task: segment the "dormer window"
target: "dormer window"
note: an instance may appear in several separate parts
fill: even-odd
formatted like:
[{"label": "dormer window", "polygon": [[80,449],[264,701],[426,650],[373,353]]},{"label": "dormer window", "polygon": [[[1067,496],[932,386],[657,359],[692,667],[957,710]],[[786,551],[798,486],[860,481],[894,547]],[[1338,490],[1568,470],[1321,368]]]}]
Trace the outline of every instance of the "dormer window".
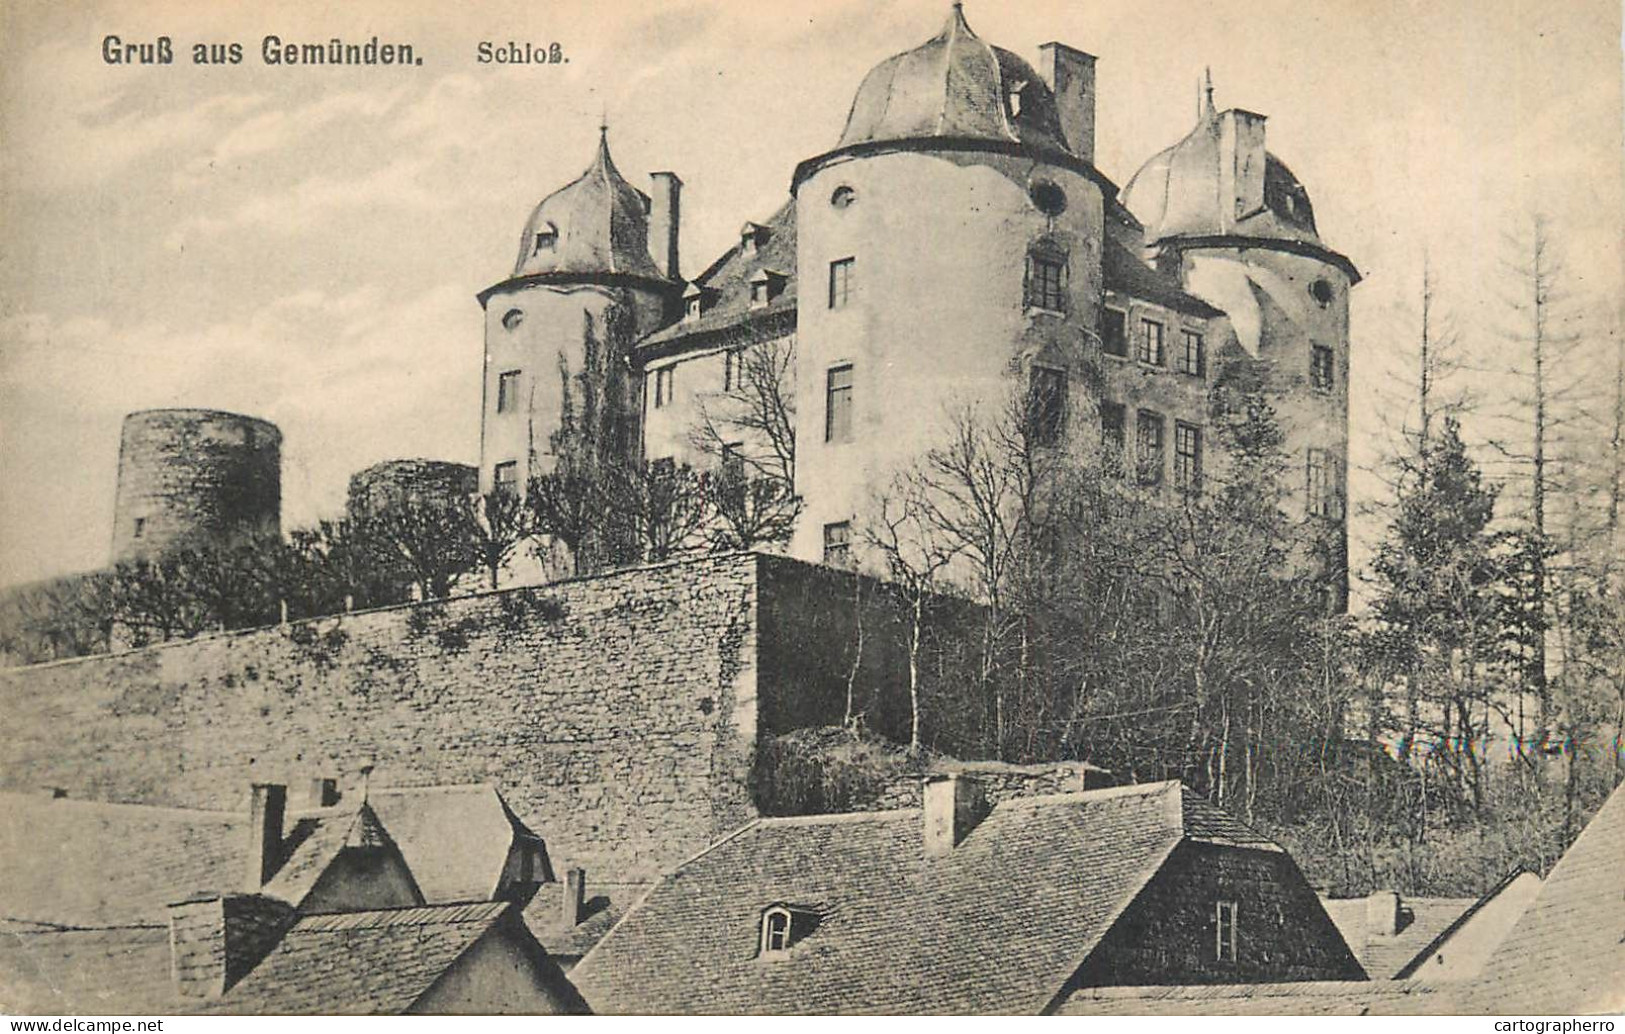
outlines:
[{"label": "dormer window", "polygon": [[557,244],[557,228],[551,223],[547,223],[537,229],[534,237],[533,254],[538,254],[544,251],[552,251]]},{"label": "dormer window", "polygon": [[699,318],[713,303],[715,299],[715,291],[695,283],[690,285],[684,294],[684,320],[693,320]]},{"label": "dormer window", "polygon": [[1020,119],[1023,109],[1023,93],[1028,85],[1026,81],[1018,80],[1011,80],[1006,95],[1006,104],[1008,117],[1012,120]]},{"label": "dormer window", "polygon": [[702,308],[701,297],[697,292],[686,300],[685,317],[689,319],[697,319],[701,314]]},{"label": "dormer window", "polygon": [[749,280],[750,302],[752,308],[764,307],[772,300],[781,294],[787,279],[786,275],[773,270],[764,269],[753,275]]},{"label": "dormer window", "polygon": [[764,910],[762,914],[759,955],[764,958],[782,956],[793,946],[807,937],[819,924],[820,914],[813,909],[780,904],[776,904]]},{"label": "dormer window", "polygon": [[760,248],[766,243],[769,236],[768,227],[748,221],[741,229],[741,252],[746,255],[753,255],[759,252]]}]

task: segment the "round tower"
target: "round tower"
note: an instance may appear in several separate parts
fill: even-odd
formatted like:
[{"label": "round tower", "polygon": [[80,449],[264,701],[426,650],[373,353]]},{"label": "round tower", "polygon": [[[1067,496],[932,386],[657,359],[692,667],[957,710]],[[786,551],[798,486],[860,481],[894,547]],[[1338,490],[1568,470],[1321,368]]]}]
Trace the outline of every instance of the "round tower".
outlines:
[{"label": "round tower", "polygon": [[861,83],[837,148],[801,163],[793,177],[800,297],[797,330],[797,482],[806,504],[791,550],[807,560],[840,555],[842,538],[899,471],[942,442],[953,411],[971,403],[992,408],[1032,386],[1056,400],[1054,428],[1058,436],[1093,427],[1092,365],[1097,363],[1104,205],[1117,188],[1093,167],[1094,57],[1058,43],[1044,45],[1043,76],[1025,60],[976,36],[956,3],[937,36],[876,66]]},{"label": "round tower", "polygon": [[347,513],[351,520],[358,520],[403,503],[429,503],[450,504],[473,495],[477,491],[478,469],[472,466],[454,462],[423,459],[384,460],[352,475],[348,485]]},{"label": "round tower", "polygon": [[273,538],[280,534],[280,430],[268,421],[238,414],[200,409],[164,409],[133,413],[125,418],[121,437],[112,547],[112,562],[152,557],[174,546],[189,544],[226,544],[259,537]]},{"label": "round tower", "polygon": [[1185,138],[1149,160],[1123,189],[1122,202],[1143,226],[1147,250],[1162,269],[1177,274],[1188,291],[1223,310],[1230,319],[1240,351],[1229,367],[1265,389],[1285,434],[1291,509],[1320,532],[1317,539],[1334,554],[1329,560],[1340,571],[1346,564],[1348,385],[1350,366],[1349,291],[1361,278],[1353,262],[1321,241],[1308,192],[1286,165],[1265,147],[1265,116],[1238,109],[1215,111],[1209,82],[1195,127]]},{"label": "round tower", "polygon": [[677,265],[678,204],[682,182],[672,173],[652,174],[653,197],[628,184],[613,162],[604,129],[593,159],[580,177],[541,200],[524,226],[512,275],[477,295],[486,317],[479,490],[505,486],[521,492],[531,477],[552,470],[552,440],[566,413],[566,382],[570,384],[569,412],[578,415],[589,410],[578,396],[582,371],[595,371],[603,406],[617,418],[628,457],[636,457],[640,385],[626,360],[633,342],[662,323],[681,294]]}]

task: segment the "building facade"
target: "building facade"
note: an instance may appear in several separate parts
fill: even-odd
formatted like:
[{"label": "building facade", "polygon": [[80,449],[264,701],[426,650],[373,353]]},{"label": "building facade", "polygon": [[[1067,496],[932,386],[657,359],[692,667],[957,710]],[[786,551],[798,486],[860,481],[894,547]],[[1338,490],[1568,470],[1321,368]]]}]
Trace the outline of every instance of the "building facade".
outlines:
[{"label": "building facade", "polygon": [[546,466],[546,443],[563,418],[559,372],[585,362],[584,348],[604,341],[605,306],[624,312],[633,385],[623,392],[642,459],[763,467],[781,447],[726,413],[751,401],[740,376],[763,351],[784,354],[782,387],[795,415],[793,485],[802,509],[788,545],[793,556],[816,561],[845,560],[865,510],[963,414],[1016,400],[1041,410],[1049,443],[1090,458],[1121,450],[1146,484],[1192,489],[1223,464],[1210,434],[1212,389],[1228,379],[1265,393],[1284,431],[1293,509],[1342,560],[1347,447],[1348,291],[1360,278],[1351,261],[1321,243],[1306,189],[1265,146],[1263,115],[1214,109],[1210,87],[1191,134],[1149,160],[1123,189],[1094,165],[1095,57],[1061,43],[1044,44],[1039,67],[976,36],[956,3],[938,35],[877,65],[860,84],[837,146],[796,166],[786,204],[763,223],[745,222],[737,244],[688,282],[678,274],[678,179],[657,172],[651,198],[621,179],[603,142],[584,176],[543,201],[527,225],[514,277],[481,294],[487,331],[481,486],[516,483]]}]

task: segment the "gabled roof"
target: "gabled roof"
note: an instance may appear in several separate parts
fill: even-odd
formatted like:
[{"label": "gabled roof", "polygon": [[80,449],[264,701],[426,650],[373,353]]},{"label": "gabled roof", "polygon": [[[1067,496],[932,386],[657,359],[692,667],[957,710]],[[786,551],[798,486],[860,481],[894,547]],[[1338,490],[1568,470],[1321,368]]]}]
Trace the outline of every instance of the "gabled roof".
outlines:
[{"label": "gabled roof", "polygon": [[343,806],[311,812],[296,821],[286,836],[284,846],[285,860],[260,892],[297,907],[303,902],[332,863],[345,848],[394,847],[393,842],[368,804],[364,802],[359,805]]},{"label": "gabled roof", "polygon": [[494,786],[489,784],[373,790],[368,802],[401,852],[427,902],[487,900],[494,896],[515,840],[541,848],[543,840],[523,824],[507,806]]},{"label": "gabled roof", "polygon": [[1452,926],[1479,899],[1469,898],[1407,898],[1402,901],[1399,930],[1391,935],[1369,932],[1367,922],[1367,897],[1348,899],[1325,899],[1322,904],[1364,969],[1376,980],[1394,979],[1404,970],[1448,928]]},{"label": "gabled roof", "polygon": [[1531,904],[1485,965],[1474,1000],[1485,1011],[1522,1014],[1618,1012],[1625,1007],[1625,835],[1625,787],[1617,787],[1546,878]]},{"label": "gabled roof", "polygon": [[0,916],[66,927],[104,927],[167,922],[168,904],[193,894],[240,890],[246,868],[247,814],[59,799],[41,795],[0,793]]},{"label": "gabled roof", "polygon": [[[913,810],[754,821],[671,873],[620,921],[572,972],[572,979],[596,1011],[708,1013],[1038,1013],[1048,1005],[1181,840],[1200,839],[1272,850],[1280,849],[1171,782],[1002,801],[946,856],[925,858],[921,810]],[[761,910],[779,901],[818,912],[818,928],[782,957],[758,958]]]},{"label": "gabled roof", "polygon": [[171,956],[168,927],[163,924],[88,930],[8,930],[0,933],[0,1013],[15,1015],[65,1013],[93,1014],[124,1013],[172,1014],[183,1010],[186,1004],[175,994],[171,977]]},{"label": "gabled roof", "polygon": [[[680,350],[688,343],[705,343],[732,329],[749,334],[758,329],[772,335],[793,330],[796,312],[796,233],[795,202],[789,200],[763,225],[767,239],[758,247],[747,249],[738,241],[695,279],[687,295],[697,287],[706,297],[706,307],[698,319],[682,319],[645,337],[638,347],[645,352],[663,353]],[[764,270],[786,277],[785,289],[766,306],[752,306],[750,292],[751,279]]]},{"label": "gabled roof", "polygon": [[512,906],[502,901],[372,911],[310,915],[299,918],[265,959],[206,1011],[231,1014],[399,1014],[407,1011],[469,949],[492,929]]}]

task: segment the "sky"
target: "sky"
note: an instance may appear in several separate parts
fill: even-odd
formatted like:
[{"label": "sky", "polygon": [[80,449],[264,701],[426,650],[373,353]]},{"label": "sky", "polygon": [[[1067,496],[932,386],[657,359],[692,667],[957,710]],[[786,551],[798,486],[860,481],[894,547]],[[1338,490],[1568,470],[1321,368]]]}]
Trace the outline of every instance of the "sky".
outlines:
[{"label": "sky", "polygon": [[[112,3],[9,0],[0,12],[0,470],[0,583],[98,567],[107,560],[120,423],[126,412],[167,405],[227,409],[272,419],[284,431],[284,528],[339,512],[350,473],[388,457],[477,461],[482,321],[475,294],[508,275],[529,210],[588,164],[603,119],[621,171],[646,189],[648,171],[675,170],[683,180],[683,265],[693,274],[728,246],[742,221],[769,216],[783,200],[796,162],[834,147],[858,83],[874,64],[937,33],[949,10],[941,0],[740,2],[401,2]],[[1038,44],[1055,39],[1098,55],[1097,165],[1118,183],[1194,125],[1198,79],[1211,66],[1218,103],[1268,114],[1268,144],[1309,189],[1323,240],[1355,261],[1366,277],[1353,296],[1352,463],[1367,466],[1396,414],[1398,343],[1411,334],[1424,251],[1467,349],[1493,370],[1493,332],[1505,316],[1504,234],[1537,210],[1550,218],[1588,334],[1618,321],[1625,223],[1618,0],[1290,0],[1108,0],[1014,4],[969,0],[965,16],[981,37],[1036,61]],[[409,67],[268,67],[259,57],[263,36],[410,42],[423,63]],[[507,67],[475,60],[480,41],[559,44],[566,63]],[[129,43],[172,38],[174,65],[107,65],[102,40],[112,33]],[[237,41],[245,52],[239,65],[194,66],[191,45]],[[1376,493],[1377,484],[1356,470],[1351,493]]]}]

